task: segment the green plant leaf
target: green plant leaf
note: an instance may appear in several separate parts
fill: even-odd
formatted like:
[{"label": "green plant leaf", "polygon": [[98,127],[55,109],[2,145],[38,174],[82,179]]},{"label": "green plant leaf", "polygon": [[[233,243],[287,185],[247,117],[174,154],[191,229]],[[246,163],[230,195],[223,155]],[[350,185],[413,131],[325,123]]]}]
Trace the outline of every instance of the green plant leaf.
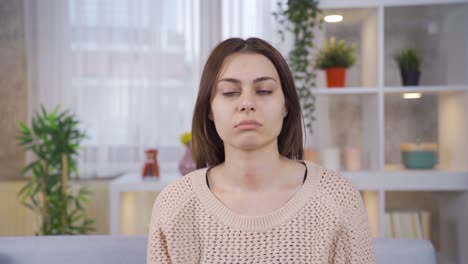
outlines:
[{"label": "green plant leaf", "polygon": [[[288,61],[294,77],[296,88],[299,94],[303,112],[313,114],[315,108],[302,104],[303,100],[314,98],[314,94],[304,91],[310,87],[315,86],[315,74],[313,74],[316,69],[311,62],[310,56],[310,52],[315,46],[314,41],[315,35],[314,31],[317,27],[321,28],[323,21],[319,16],[322,12],[319,8],[319,1],[313,0],[288,0],[285,7],[281,1],[277,1],[278,11],[272,14],[276,21],[281,25],[284,30],[291,32],[294,38],[294,48],[289,52]],[[280,29],[278,33],[284,42],[284,31]],[[304,123],[310,123],[312,119],[305,119]],[[312,129],[308,130],[312,133]]]},{"label": "green plant leaf", "polygon": [[403,49],[398,52],[394,54],[394,59],[398,65],[399,69],[403,71],[419,71],[420,66],[422,62],[422,56],[421,56],[419,51],[415,49],[409,48],[405,49]]},{"label": "green plant leaf", "polygon": [[38,161],[33,161],[35,162],[32,162],[25,167],[22,171],[22,173],[23,175],[27,173],[27,172],[32,170],[34,168],[32,167],[38,166],[39,166],[39,165]]},{"label": "green plant leaf", "polygon": [[[81,202],[89,202],[88,192],[84,191],[82,196],[62,194],[62,186],[61,176],[63,164],[62,163],[62,156],[65,155],[69,158],[68,169],[70,172],[77,172],[75,157],[77,156],[80,142],[86,134],[79,130],[79,121],[73,114],[66,110],[61,112],[57,106],[51,113],[47,112],[44,106],[41,106],[40,112],[35,113],[31,120],[31,127],[28,132],[26,125],[20,125],[22,134],[17,137],[18,142],[24,146],[24,151],[33,151],[38,160],[31,162],[23,169],[24,173],[31,171],[33,175],[28,182],[18,193],[18,195],[24,205],[33,210],[36,214],[38,209],[42,209],[42,196],[46,194],[45,207],[45,211],[40,211],[45,214],[43,223],[35,233],[40,235],[49,234],[61,234],[87,232],[91,229],[84,225],[84,221],[79,221],[78,226],[75,230],[70,229],[70,214],[73,213],[74,220],[78,215],[83,214],[82,219],[86,218],[86,211],[82,206]],[[40,160],[46,161],[47,168],[42,167]],[[61,217],[65,212],[65,218]],[[66,189],[70,191],[70,186]]]},{"label": "green plant leaf", "polygon": [[21,122],[18,123],[18,124],[21,130],[24,135],[30,135],[32,134],[31,130],[25,123]]},{"label": "green plant leaf", "polygon": [[337,67],[349,68],[356,63],[356,53],[354,45],[349,45],[343,40],[339,40],[338,43],[336,37],[331,37],[324,42],[324,47],[320,50],[315,62],[315,67],[319,69],[326,69],[330,68]]}]

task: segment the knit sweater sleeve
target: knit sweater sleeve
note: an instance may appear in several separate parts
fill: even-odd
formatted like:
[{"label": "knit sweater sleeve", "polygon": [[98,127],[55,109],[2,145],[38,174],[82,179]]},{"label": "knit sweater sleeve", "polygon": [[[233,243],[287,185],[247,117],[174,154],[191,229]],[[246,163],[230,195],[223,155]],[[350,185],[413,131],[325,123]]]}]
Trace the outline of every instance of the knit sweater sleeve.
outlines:
[{"label": "knit sweater sleeve", "polygon": [[366,211],[360,194],[349,181],[345,180],[344,188],[342,190],[343,219],[341,227],[334,241],[334,260],[332,263],[349,264],[353,263],[366,264],[375,263],[375,259],[373,245],[372,237],[369,226]]},{"label": "knit sweater sleeve", "polygon": [[159,263],[164,264],[171,263],[170,257],[168,251],[166,238],[164,233],[163,222],[163,207],[161,203],[161,193],[157,198],[154,204],[152,211],[149,229],[148,239],[147,254],[147,264],[152,264]]}]

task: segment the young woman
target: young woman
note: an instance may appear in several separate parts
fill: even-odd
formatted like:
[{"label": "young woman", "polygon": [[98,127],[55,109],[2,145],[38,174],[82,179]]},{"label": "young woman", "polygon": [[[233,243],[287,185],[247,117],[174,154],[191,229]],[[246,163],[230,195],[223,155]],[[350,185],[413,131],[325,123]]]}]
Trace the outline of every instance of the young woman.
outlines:
[{"label": "young woman", "polygon": [[373,246],[365,209],[359,193],[348,180],[334,172],[307,161],[303,161],[303,137],[301,125],[301,110],[292,75],[285,60],[277,50],[265,41],[257,38],[242,39],[232,38],[222,42],[213,50],[205,66],[202,76],[192,124],[194,158],[198,169],[165,188],[157,197],[153,209],[148,240],[147,263],[367,263],[374,263]]}]

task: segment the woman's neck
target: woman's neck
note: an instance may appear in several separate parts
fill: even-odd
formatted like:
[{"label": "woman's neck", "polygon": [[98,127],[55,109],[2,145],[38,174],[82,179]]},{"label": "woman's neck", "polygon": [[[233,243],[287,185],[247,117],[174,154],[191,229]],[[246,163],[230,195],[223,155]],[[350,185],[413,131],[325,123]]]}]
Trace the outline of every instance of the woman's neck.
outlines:
[{"label": "woman's neck", "polygon": [[249,192],[275,191],[282,188],[285,182],[283,170],[289,163],[287,158],[281,156],[278,151],[277,146],[272,144],[272,146],[251,150],[241,150],[227,147],[225,150],[225,162],[219,165],[217,169],[219,175],[223,175],[222,179],[218,178],[219,183],[218,186],[229,186],[230,191]]}]

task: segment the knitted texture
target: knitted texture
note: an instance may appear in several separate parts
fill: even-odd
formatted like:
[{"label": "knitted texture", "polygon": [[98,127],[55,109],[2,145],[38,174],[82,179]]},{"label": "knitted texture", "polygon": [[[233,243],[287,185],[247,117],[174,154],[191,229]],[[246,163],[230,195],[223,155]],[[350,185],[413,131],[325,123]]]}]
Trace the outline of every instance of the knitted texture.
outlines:
[{"label": "knitted texture", "polygon": [[366,213],[360,194],[347,179],[332,171],[306,161],[308,176],[302,187],[285,205],[273,212],[263,216],[245,216],[236,214],[219,201],[206,184],[206,169],[194,171],[166,187],[157,197],[153,207],[148,240],[147,263],[285,263],[375,263],[372,241]]}]

